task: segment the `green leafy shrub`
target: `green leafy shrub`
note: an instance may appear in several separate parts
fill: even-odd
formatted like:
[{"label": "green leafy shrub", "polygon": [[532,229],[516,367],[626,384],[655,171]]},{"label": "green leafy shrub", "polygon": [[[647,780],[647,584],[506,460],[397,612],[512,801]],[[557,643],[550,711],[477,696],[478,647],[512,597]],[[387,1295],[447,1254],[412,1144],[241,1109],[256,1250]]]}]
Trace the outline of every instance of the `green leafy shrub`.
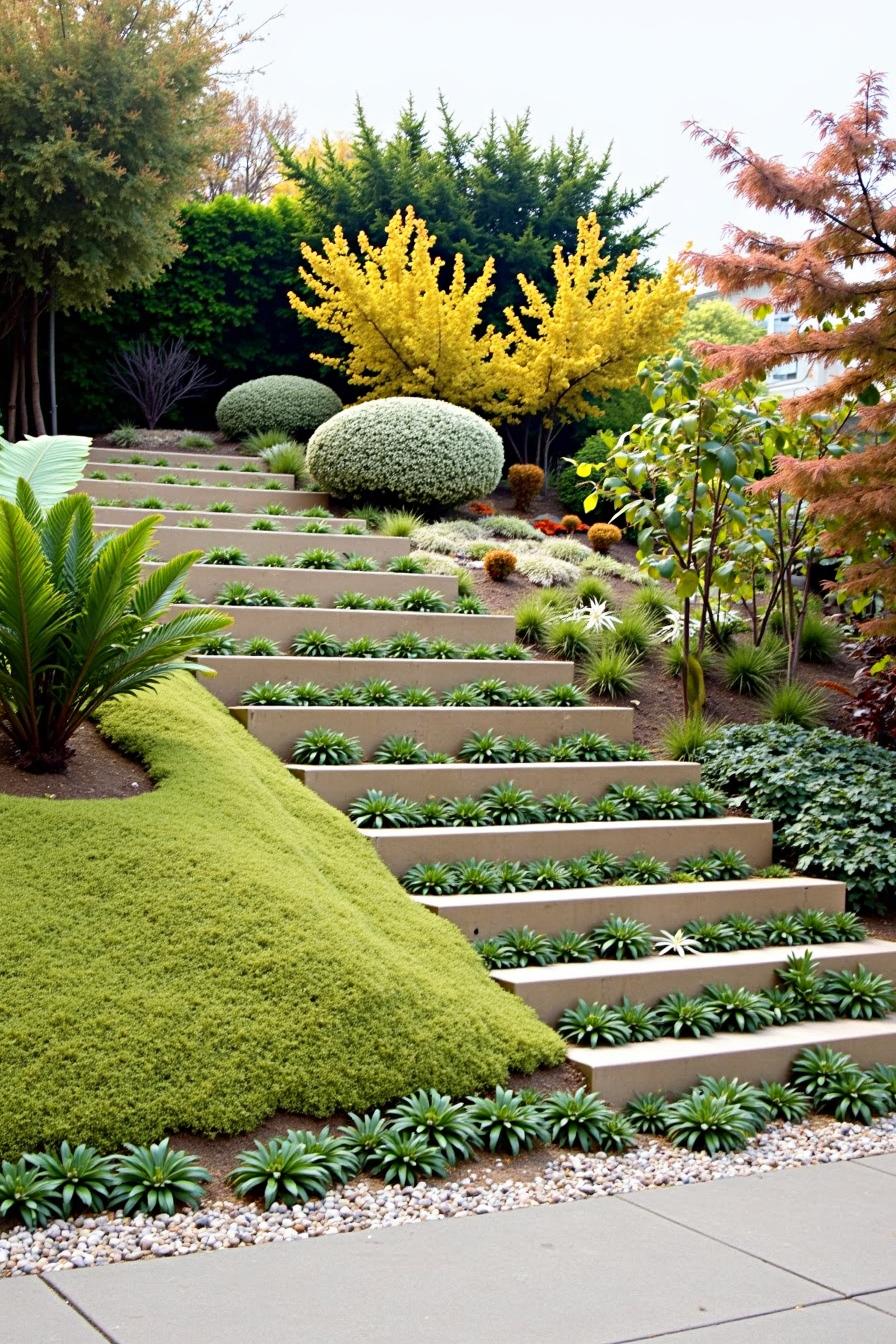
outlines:
[{"label": "green leafy shrub", "polygon": [[657,1092],[644,1092],[631,1098],[624,1108],[624,1113],[638,1133],[649,1135],[664,1135],[667,1131],[670,1120],[670,1103],[664,1094]]},{"label": "green leafy shrub", "polygon": [[225,394],[218,403],[216,417],[219,428],[229,439],[240,439],[253,434],[277,431],[282,437],[304,441],[320,426],[341,411],[342,403],[335,393],[323,384],[310,379],[283,374],[254,379],[238,385]]},{"label": "green leafy shrub", "polygon": [[598,1094],[587,1092],[584,1086],[574,1092],[560,1091],[550,1094],[544,1101],[541,1106],[548,1128],[551,1142],[564,1147],[579,1148],[587,1152],[593,1147],[600,1149],[604,1137],[606,1121],[611,1113],[610,1109]]},{"label": "green leafy shrub", "polygon": [[147,1145],[125,1144],[126,1153],[117,1159],[115,1166],[115,1183],[110,1194],[113,1204],[120,1206],[126,1214],[136,1212],[174,1214],[178,1205],[195,1208],[203,1196],[203,1185],[211,1181],[211,1175],[191,1154],[170,1147],[170,1140],[166,1138],[159,1142]]},{"label": "green leafy shrub", "polygon": [[896,759],[891,752],[825,728],[806,730],[794,725],[766,724],[726,728],[702,750],[705,782],[722,790],[733,804],[754,815],[768,817],[774,822],[777,852],[799,871],[845,882],[854,908],[884,910],[896,883],[896,850],[891,839],[896,821]]},{"label": "green leafy shrub", "polygon": [[547,1142],[549,1135],[549,1125],[541,1105],[526,1100],[522,1095],[498,1085],[494,1097],[470,1097],[469,1119],[478,1129],[482,1144],[492,1152],[508,1151],[515,1157],[524,1149],[529,1150],[538,1142]]},{"label": "green leafy shrub", "polygon": [[4,1160],[0,1165],[0,1217],[8,1217],[25,1224],[29,1229],[47,1224],[59,1211],[59,1182],[24,1157],[14,1162]]},{"label": "green leafy shrub", "polygon": [[354,764],[362,758],[363,753],[359,742],[336,730],[323,727],[318,727],[306,731],[297,741],[292,752],[292,759],[295,764],[318,765],[337,765]]},{"label": "green leafy shrub", "polygon": [[734,1151],[744,1147],[752,1131],[749,1116],[742,1107],[722,1096],[715,1096],[701,1089],[696,1090],[670,1105],[666,1134],[673,1144],[693,1150],[704,1150],[712,1156],[719,1152]]},{"label": "green leafy shrub", "polygon": [[140,566],[150,550],[155,520],[147,517],[124,531],[94,542],[94,513],[87,495],[67,495],[44,512],[30,486],[20,479],[16,504],[0,499],[0,712],[19,767],[36,772],[64,770],[73,750],[69,744],[75,732],[108,700],[154,686],[177,669],[191,666],[183,658],[230,621],[225,615],[205,610],[183,612],[164,624],[159,621],[169,610],[199,552],[188,553],[159,565],[142,583]]},{"label": "green leafy shrub", "polygon": [[564,1039],[579,1045],[585,1045],[591,1048],[623,1044],[630,1039],[630,1032],[617,1009],[601,1003],[588,1004],[583,998],[574,1007],[564,1010],[557,1022],[557,1032]]},{"label": "green leafy shrub", "polygon": [[451,1097],[439,1093],[435,1088],[419,1090],[396,1104],[388,1114],[394,1133],[407,1133],[424,1138],[427,1144],[439,1150],[447,1165],[452,1166],[471,1157],[474,1148],[478,1146],[479,1134],[464,1104],[452,1101]]},{"label": "green leafy shrub", "polygon": [[373,1153],[369,1162],[370,1169],[388,1184],[393,1183],[405,1187],[411,1186],[424,1179],[444,1176],[447,1172],[447,1162],[440,1149],[427,1141],[423,1134],[398,1131],[394,1128],[386,1131]]},{"label": "green leafy shrub", "polygon": [[350,407],[316,430],[308,444],[308,468],[322,487],[342,496],[382,496],[413,506],[449,505],[490,494],[500,479],[503,463],[503,447],[496,431],[484,419],[463,408],[440,401],[415,397],[388,397]]},{"label": "green leafy shrub", "polygon": [[56,1199],[64,1217],[86,1210],[97,1210],[107,1207],[115,1179],[116,1161],[114,1157],[101,1155],[93,1146],[82,1143],[73,1148],[64,1139],[56,1151],[25,1155],[25,1160],[35,1166],[50,1180],[56,1183]]},{"label": "green leafy shrub", "polygon": [[266,1209],[276,1202],[292,1204],[323,1196],[330,1185],[321,1155],[307,1152],[301,1144],[290,1138],[274,1138],[265,1142],[256,1139],[254,1148],[238,1154],[236,1167],[230,1172],[228,1179],[240,1197],[261,1195]]}]

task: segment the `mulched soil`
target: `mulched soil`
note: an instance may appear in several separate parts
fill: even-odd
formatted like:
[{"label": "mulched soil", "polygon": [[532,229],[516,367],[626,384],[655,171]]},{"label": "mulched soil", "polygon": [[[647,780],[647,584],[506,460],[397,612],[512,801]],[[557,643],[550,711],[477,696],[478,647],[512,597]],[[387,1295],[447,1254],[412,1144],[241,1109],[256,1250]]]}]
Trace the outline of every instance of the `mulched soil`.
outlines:
[{"label": "mulched soil", "polygon": [[71,741],[74,753],[65,771],[58,774],[34,774],[17,769],[7,748],[0,746],[0,792],[17,796],[65,800],[79,799],[130,798],[153,789],[153,783],[142,765],[121,753],[104,740],[92,724],[84,724],[76,731]]}]

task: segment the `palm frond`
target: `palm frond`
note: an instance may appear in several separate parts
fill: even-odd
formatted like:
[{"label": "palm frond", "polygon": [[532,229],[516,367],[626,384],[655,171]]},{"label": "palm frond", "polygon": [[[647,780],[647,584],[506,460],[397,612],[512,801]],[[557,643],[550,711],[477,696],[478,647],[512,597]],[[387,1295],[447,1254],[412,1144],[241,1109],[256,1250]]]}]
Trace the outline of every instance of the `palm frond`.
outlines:
[{"label": "palm frond", "polygon": [[37,714],[37,681],[56,638],[69,619],[64,595],[54,589],[49,568],[37,534],[18,507],[0,499],[0,661],[3,665],[7,693],[5,697],[20,714],[35,719]]},{"label": "palm frond", "polygon": [[0,498],[11,503],[16,501],[19,480],[26,480],[42,508],[47,509],[74,488],[81,479],[91,443],[86,436],[37,436],[12,445],[0,440]]},{"label": "palm frond", "polygon": [[171,598],[183,582],[187,573],[192,566],[202,555],[202,551],[196,550],[174,558],[158,566],[135,591],[131,600],[131,610],[146,622],[156,619],[171,605]]}]

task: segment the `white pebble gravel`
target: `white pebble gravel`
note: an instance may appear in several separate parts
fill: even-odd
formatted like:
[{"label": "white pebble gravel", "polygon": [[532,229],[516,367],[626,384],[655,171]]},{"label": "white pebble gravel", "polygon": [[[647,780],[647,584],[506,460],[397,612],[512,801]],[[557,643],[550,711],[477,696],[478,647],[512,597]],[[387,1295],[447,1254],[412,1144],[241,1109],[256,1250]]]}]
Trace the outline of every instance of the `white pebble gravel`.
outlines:
[{"label": "white pebble gravel", "polygon": [[319,1200],[290,1208],[277,1204],[265,1213],[257,1205],[226,1201],[207,1202],[194,1211],[158,1216],[107,1214],[59,1220],[33,1232],[21,1226],[0,1237],[0,1276],[29,1274],[282,1241],[452,1217],[467,1216],[725,1178],[896,1152],[896,1116],[888,1116],[866,1126],[817,1119],[804,1124],[776,1123],[755,1137],[743,1151],[713,1158],[676,1149],[661,1140],[644,1139],[624,1156],[563,1151],[530,1180],[505,1177],[500,1159],[478,1175],[475,1170],[453,1182],[373,1189],[362,1179]]}]

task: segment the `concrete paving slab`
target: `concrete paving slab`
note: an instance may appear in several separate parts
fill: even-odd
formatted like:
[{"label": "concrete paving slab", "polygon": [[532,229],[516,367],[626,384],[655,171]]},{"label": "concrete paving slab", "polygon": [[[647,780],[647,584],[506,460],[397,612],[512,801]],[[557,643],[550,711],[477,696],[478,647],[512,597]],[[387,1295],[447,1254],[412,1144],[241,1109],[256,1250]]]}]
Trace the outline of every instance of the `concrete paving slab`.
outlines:
[{"label": "concrete paving slab", "polygon": [[[866,1296],[858,1300],[880,1312],[896,1317],[896,1288],[884,1292]],[[890,1338],[896,1337],[893,1326],[889,1324]]]},{"label": "concrete paving slab", "polygon": [[694,1230],[843,1295],[856,1296],[896,1287],[896,1219],[892,1180],[888,1174],[858,1162],[841,1162],[692,1186],[684,1186],[618,1197],[689,1229]]},{"label": "concrete paving slab", "polygon": [[103,1336],[42,1280],[36,1277],[18,1277],[0,1280],[0,1344],[102,1344]]},{"label": "concrete paving slab", "polygon": [[893,1324],[878,1313],[878,1320],[868,1308],[855,1301],[841,1299],[830,1302],[770,1315],[756,1316],[727,1323],[659,1336],[663,1344],[854,1344],[893,1344]]},{"label": "concrete paving slab", "polygon": [[829,1295],[805,1281],[686,1229],[670,1234],[670,1223],[618,1199],[594,1199],[579,1203],[526,1209],[507,1214],[447,1220],[320,1239],[78,1271],[60,1278],[59,1288],[120,1344],[311,1344],[419,1344],[420,1340],[475,1344],[491,1338],[523,1344],[610,1344],[822,1300]]},{"label": "concrete paving slab", "polygon": [[883,1154],[859,1160],[859,1165],[871,1167],[877,1170],[883,1171],[896,1177],[896,1153],[890,1154]]}]

